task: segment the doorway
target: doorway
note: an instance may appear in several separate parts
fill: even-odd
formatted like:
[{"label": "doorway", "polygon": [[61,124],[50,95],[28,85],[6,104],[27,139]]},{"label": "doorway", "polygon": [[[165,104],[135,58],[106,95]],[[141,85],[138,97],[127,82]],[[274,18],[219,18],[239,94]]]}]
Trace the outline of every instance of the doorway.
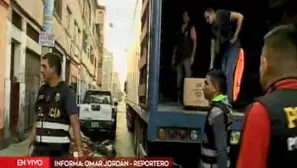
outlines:
[{"label": "doorway", "polygon": [[26,52],[25,71],[25,115],[24,113],[25,121],[25,128],[23,129],[28,129],[32,126],[33,122],[33,119],[35,115],[35,109],[34,105],[38,92],[41,83],[40,72],[40,56],[36,53],[31,50],[27,49]]},{"label": "doorway", "polygon": [[14,41],[12,41],[11,46],[11,55],[10,66],[10,79],[11,83],[10,88],[11,92],[10,93],[10,123],[9,127],[10,133],[11,135],[15,135],[17,132],[17,128],[19,116],[19,102],[20,96],[19,98],[20,85],[18,80],[16,76],[15,68],[17,67],[18,60],[17,56],[18,57],[20,53],[20,44]]}]

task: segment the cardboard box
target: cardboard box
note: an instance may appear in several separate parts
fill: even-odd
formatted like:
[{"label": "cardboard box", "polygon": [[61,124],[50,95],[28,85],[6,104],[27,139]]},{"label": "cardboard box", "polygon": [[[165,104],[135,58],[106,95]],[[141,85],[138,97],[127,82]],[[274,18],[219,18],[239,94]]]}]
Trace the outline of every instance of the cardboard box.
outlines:
[{"label": "cardboard box", "polygon": [[185,78],[184,81],[184,93],[183,98],[184,102],[184,106],[204,107],[210,106],[208,100],[205,99],[204,96],[203,90],[205,82],[205,78]]}]

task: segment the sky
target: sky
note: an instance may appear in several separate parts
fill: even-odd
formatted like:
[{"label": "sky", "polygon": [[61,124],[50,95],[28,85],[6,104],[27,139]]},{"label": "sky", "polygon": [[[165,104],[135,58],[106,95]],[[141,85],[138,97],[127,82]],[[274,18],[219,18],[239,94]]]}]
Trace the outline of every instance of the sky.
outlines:
[{"label": "sky", "polygon": [[[113,70],[119,73],[122,89],[127,76],[127,53],[124,51],[128,48],[132,35],[132,29],[133,17],[136,0],[97,0],[100,5],[104,5],[106,8],[105,22],[104,33],[104,40],[105,38],[104,44],[107,49],[113,53]],[[113,28],[109,28],[109,23],[113,23]]]}]

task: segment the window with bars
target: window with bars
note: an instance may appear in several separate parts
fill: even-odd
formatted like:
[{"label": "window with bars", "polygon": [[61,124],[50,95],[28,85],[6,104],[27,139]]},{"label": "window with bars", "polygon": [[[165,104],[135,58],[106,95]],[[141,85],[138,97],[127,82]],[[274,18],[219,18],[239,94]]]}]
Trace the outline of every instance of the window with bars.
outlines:
[{"label": "window with bars", "polygon": [[27,36],[29,37],[37,43],[39,42],[39,32],[32,27],[29,23],[27,23],[27,27],[26,32]]},{"label": "window with bars", "polygon": [[91,19],[92,21],[92,18],[91,11],[92,13],[90,3],[91,2],[87,1],[88,7],[88,22],[91,28],[92,26],[91,22],[92,23]]},{"label": "window with bars", "polygon": [[94,63],[94,54],[92,46],[90,49],[89,56],[90,54],[89,58],[90,56],[90,60],[93,66]]},{"label": "window with bars", "polygon": [[91,25],[91,9],[90,2],[87,0],[85,0],[84,3],[83,7],[84,5],[83,12],[83,16],[85,20],[88,24],[90,27]]},{"label": "window with bars", "polygon": [[64,0],[55,0],[54,3],[54,13],[56,13],[58,18],[61,19],[62,19],[62,1]]},{"label": "window with bars", "polygon": [[87,44],[88,46],[87,42],[88,43],[87,39],[87,35],[85,31],[83,33],[83,40],[82,41],[83,45],[82,46],[84,51],[87,52],[87,46],[88,48]]},{"label": "window with bars", "polygon": [[65,8],[67,9],[66,12],[67,10],[66,19],[66,27],[69,34],[70,32],[70,36],[72,34],[71,27],[72,17],[72,13],[69,7]]},{"label": "window with bars", "polygon": [[102,68],[103,63],[103,59],[102,56],[98,62],[98,68]]},{"label": "window with bars", "polygon": [[95,57],[94,61],[94,65],[95,71],[97,68],[96,67],[97,63],[97,59]]},{"label": "window with bars", "polygon": [[80,32],[77,22],[74,22],[74,38],[75,42],[79,47],[79,42]]},{"label": "window with bars", "polygon": [[102,53],[103,53],[103,44],[101,42],[99,45],[99,52]]},{"label": "window with bars", "polygon": [[81,45],[81,31],[78,27],[77,41],[78,39],[77,43],[80,49]]},{"label": "window with bars", "polygon": [[14,26],[20,30],[22,30],[22,18],[16,11],[12,10],[12,21],[11,21]]}]

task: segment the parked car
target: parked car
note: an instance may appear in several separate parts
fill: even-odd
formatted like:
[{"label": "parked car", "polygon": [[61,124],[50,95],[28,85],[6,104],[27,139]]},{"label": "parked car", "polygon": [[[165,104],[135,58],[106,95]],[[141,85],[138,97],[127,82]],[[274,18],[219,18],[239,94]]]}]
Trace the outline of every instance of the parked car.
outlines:
[{"label": "parked car", "polygon": [[92,90],[87,90],[84,97],[83,101],[79,106],[79,116],[81,128],[82,130],[98,132],[107,132],[109,136],[110,139],[113,140],[116,138],[116,112],[117,102],[113,102],[112,96],[110,91]]}]

